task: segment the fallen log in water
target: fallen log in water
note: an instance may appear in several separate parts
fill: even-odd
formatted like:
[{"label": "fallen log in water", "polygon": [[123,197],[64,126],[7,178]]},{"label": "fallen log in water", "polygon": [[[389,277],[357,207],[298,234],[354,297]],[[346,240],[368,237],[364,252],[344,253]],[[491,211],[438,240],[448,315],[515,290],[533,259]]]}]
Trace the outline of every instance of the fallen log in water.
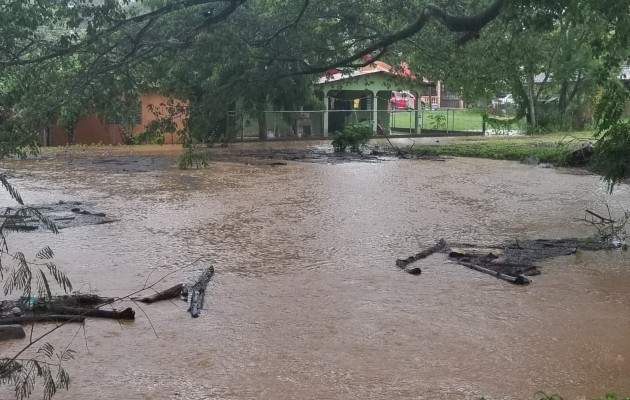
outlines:
[{"label": "fallen log in water", "polygon": [[189,309],[188,310],[193,318],[197,318],[198,317],[203,306],[204,299],[206,288],[210,280],[214,273],[213,265],[204,270],[198,279],[188,290],[188,296],[190,303]]},{"label": "fallen log in water", "polygon": [[514,276],[495,271],[491,269],[483,267],[479,265],[467,262],[459,261],[454,261],[457,263],[471,269],[493,276],[499,279],[504,280],[513,284],[524,285],[531,283],[529,279],[522,275],[518,275]]},{"label": "fallen log in water", "polygon": [[499,258],[503,253],[501,249],[493,248],[480,248],[476,247],[468,248],[462,247],[460,248],[451,248],[449,255],[449,257],[476,257],[495,258]]},{"label": "fallen log in water", "polygon": [[30,315],[16,317],[12,317],[4,318],[0,319],[0,325],[25,324],[29,324],[35,322],[83,322],[85,319],[85,317],[78,315],[61,315],[49,314],[36,314]]},{"label": "fallen log in water", "polygon": [[145,303],[151,303],[163,300],[180,297],[183,289],[183,285],[184,284],[180,283],[172,287],[161,292],[156,293],[152,295],[136,299],[139,301]]},{"label": "fallen log in water", "polygon": [[493,268],[501,268],[505,273],[506,271],[510,275],[519,275],[532,276],[541,274],[540,267],[535,265],[527,264],[499,262],[492,262],[491,260],[490,265]]},{"label": "fallen log in water", "polygon": [[[447,242],[442,239],[434,246],[406,259],[400,259],[395,262],[397,266],[409,273],[414,272],[405,268],[411,263],[437,252],[448,252],[449,259],[464,266],[515,284],[525,285],[531,282],[527,277],[541,274],[540,268],[537,264],[550,258],[575,254],[578,248],[584,251],[610,250],[609,242],[598,240],[587,240],[575,238],[563,238],[559,239],[509,240],[502,243],[477,245],[468,243]],[[599,214],[588,212],[592,216],[601,220],[607,219]],[[418,268],[417,274],[421,273]]]},{"label": "fallen log in water", "polygon": [[[113,303],[115,300],[115,298],[106,297],[102,297],[97,295],[91,294],[75,294],[73,295],[69,295],[57,296],[53,297],[49,300],[43,303],[44,308],[49,304],[61,306],[96,306]],[[38,304],[36,301],[34,308],[38,308]]]},{"label": "fallen log in water", "polygon": [[10,324],[12,325],[8,325],[0,326],[0,340],[20,339],[26,337],[24,329],[21,325]]},{"label": "fallen log in water", "polygon": [[67,315],[76,315],[90,317],[131,320],[135,319],[135,311],[131,308],[127,308],[121,311],[115,310],[103,310],[99,309],[59,306],[52,306],[47,309],[52,313],[55,313]]},{"label": "fallen log in water", "polygon": [[447,242],[443,239],[440,239],[435,245],[427,249],[405,259],[400,259],[396,260],[396,265],[404,271],[410,274],[415,275],[420,275],[422,271],[420,268],[413,268],[407,269],[406,267],[410,264],[416,261],[427,257],[437,252],[443,251],[449,247]]}]

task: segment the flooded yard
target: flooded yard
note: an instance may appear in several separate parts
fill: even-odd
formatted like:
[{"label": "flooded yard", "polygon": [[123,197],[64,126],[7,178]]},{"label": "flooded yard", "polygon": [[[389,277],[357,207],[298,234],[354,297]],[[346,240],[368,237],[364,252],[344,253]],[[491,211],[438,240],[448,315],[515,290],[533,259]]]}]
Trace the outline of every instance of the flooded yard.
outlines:
[{"label": "flooded yard", "polygon": [[[473,159],[388,161],[365,163],[289,163],[277,166],[216,161],[203,170],[177,170],[176,149],[158,148],[133,152],[98,150],[50,155],[44,159],[5,163],[26,202],[33,204],[79,201],[117,222],[65,228],[56,236],[42,232],[12,234],[15,249],[36,249],[48,243],[55,251],[57,263],[69,274],[75,288],[107,296],[124,296],[173,271],[158,288],[195,278],[207,264],[215,267],[201,318],[192,319],[179,300],[143,306],[132,324],[88,319],[84,330],[70,325],[50,336],[50,341],[63,348],[69,341],[78,355],[66,366],[73,380],[69,392],[60,392],[59,399],[315,399],[471,399],[481,396],[491,399],[531,399],[537,390],[562,394],[567,399],[584,399],[613,391],[630,394],[630,254],[619,252],[585,252],[549,260],[528,287],[515,286],[449,262],[443,254],[417,262],[423,275],[410,277],[395,266],[395,260],[426,248],[441,238],[461,242],[492,243],[513,239],[585,237],[594,232],[579,221],[586,208],[599,209],[604,201],[630,209],[630,187],[622,185],[610,196],[597,176],[577,175],[515,163]],[[1,354],[12,355],[24,342],[1,342]],[[0,398],[11,398],[11,388],[2,388]],[[255,145],[240,144],[230,149],[236,152]],[[1,206],[13,205],[4,192]]]}]

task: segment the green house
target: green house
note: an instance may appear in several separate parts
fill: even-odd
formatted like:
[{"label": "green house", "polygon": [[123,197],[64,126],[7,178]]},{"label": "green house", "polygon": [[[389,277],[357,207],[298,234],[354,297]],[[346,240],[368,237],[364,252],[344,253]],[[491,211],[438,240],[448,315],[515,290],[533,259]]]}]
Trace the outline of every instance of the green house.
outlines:
[{"label": "green house", "polygon": [[383,62],[378,61],[365,67],[348,71],[335,71],[319,79],[316,85],[323,94],[324,106],[322,128],[322,136],[327,136],[332,133],[342,130],[346,124],[369,124],[375,133],[390,130],[390,120],[396,117],[395,109],[399,108],[392,101],[392,93],[400,94],[406,98],[400,99],[407,110],[415,110],[415,115],[406,111],[403,116],[414,119],[408,123],[412,134],[419,133],[418,116],[418,110],[420,105],[439,107],[440,101],[440,86],[423,79],[416,78],[405,68],[395,69]]},{"label": "green house", "polygon": [[[402,118],[408,134],[420,134],[419,115],[418,111],[420,106],[439,108],[441,104],[441,85],[416,77],[405,67],[395,69],[383,62],[377,61],[363,68],[344,70],[335,70],[321,77],[313,84],[323,101],[312,109],[300,108],[296,110],[274,110],[270,104],[262,122],[251,115],[234,113],[237,136],[252,138],[259,137],[262,125],[268,138],[315,137],[325,137],[343,130],[347,124],[362,124],[371,126],[375,134],[389,132],[393,122],[400,124]],[[396,97],[399,102],[393,102]]]}]

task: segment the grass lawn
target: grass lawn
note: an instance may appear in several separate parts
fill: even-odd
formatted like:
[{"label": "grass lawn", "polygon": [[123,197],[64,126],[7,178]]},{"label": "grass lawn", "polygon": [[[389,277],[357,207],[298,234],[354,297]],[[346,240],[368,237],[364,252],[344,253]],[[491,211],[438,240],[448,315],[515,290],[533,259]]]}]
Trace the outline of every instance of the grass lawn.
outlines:
[{"label": "grass lawn", "polygon": [[[477,113],[470,110],[462,109],[443,109],[434,111],[426,110],[418,112],[423,116],[423,120],[422,129],[446,130],[453,131],[482,131],[483,126],[482,117]],[[397,111],[390,114],[390,128],[407,129],[414,128],[415,111]],[[519,126],[514,126],[515,130]]]},{"label": "grass lawn", "polygon": [[581,141],[594,140],[593,132],[577,132],[575,133],[558,133],[542,135],[524,136],[484,136],[455,138],[439,145],[415,145],[412,150],[417,153],[422,154],[484,158],[504,160],[513,160],[520,161],[531,156],[537,156],[540,162],[558,165],[565,165],[566,155],[576,147]]}]

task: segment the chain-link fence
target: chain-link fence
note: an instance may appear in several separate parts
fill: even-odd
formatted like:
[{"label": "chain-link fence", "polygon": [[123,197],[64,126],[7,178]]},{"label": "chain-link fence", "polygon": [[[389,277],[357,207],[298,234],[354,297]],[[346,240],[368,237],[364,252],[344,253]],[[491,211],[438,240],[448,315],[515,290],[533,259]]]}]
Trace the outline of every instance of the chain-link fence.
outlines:
[{"label": "chain-link fence", "polygon": [[350,125],[362,125],[371,127],[378,134],[413,136],[429,136],[433,134],[493,134],[492,127],[484,123],[482,115],[474,110],[464,109],[416,109],[377,110],[327,110],[305,111],[268,111],[254,117],[243,113],[231,112],[228,116],[226,134],[237,140],[251,140],[263,137],[269,139],[297,139],[320,138],[334,135]]},{"label": "chain-link fence", "polygon": [[436,132],[442,133],[467,132],[473,133],[484,131],[483,118],[481,114],[471,110],[465,109],[422,109],[420,110],[404,111],[398,110],[391,112],[389,125],[394,136],[398,132],[402,133],[413,132],[416,128],[415,118],[417,118],[417,134]]},{"label": "chain-link fence", "polygon": [[253,139],[263,137],[270,139],[295,138],[324,137],[323,125],[324,121],[324,114],[320,111],[270,111],[265,112],[258,116],[254,116],[243,114],[235,114],[233,118],[233,123],[236,127],[236,137],[242,140]]}]

